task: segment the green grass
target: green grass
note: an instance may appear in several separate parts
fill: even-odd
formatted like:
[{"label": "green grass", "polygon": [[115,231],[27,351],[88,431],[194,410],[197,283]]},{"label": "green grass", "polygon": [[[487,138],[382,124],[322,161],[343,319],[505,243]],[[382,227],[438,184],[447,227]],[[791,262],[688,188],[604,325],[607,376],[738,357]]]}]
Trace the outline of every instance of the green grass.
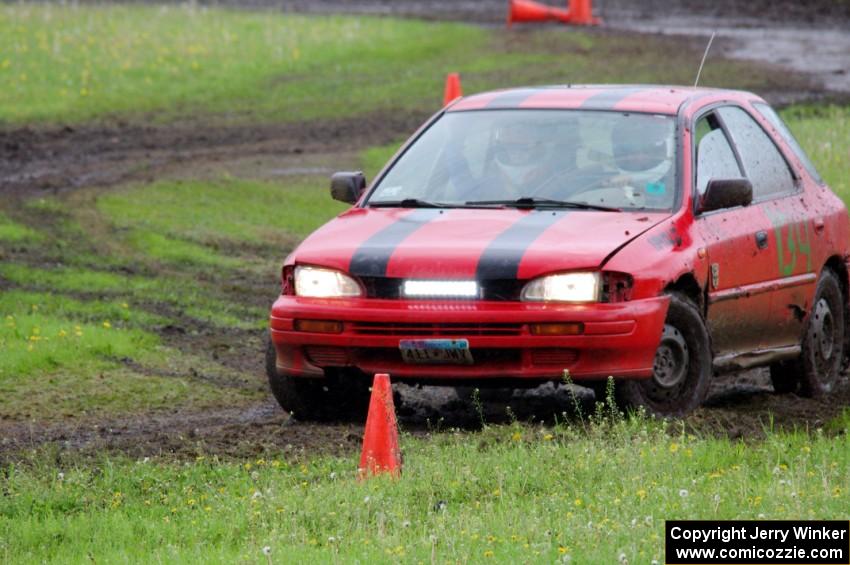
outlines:
[{"label": "green grass", "polygon": [[104,271],[97,271],[72,267],[66,268],[44,269],[30,267],[17,263],[0,264],[0,276],[19,284],[30,285],[50,290],[100,293],[111,292],[125,292],[133,288],[143,290],[147,287],[153,286],[154,281],[148,281],[142,282],[128,276]]},{"label": "green grass", "polygon": [[150,350],[158,341],[154,335],[136,330],[114,328],[109,320],[104,320],[99,324],[79,323],[49,315],[34,313],[17,315],[5,314],[0,337],[0,349],[4,351],[0,364],[0,381],[8,386],[20,379],[61,368],[83,364],[95,359],[119,358],[134,355],[139,349]]},{"label": "green grass", "polygon": [[88,301],[77,300],[60,294],[41,292],[41,293],[16,290],[10,290],[0,294],[0,311],[5,316],[9,315],[36,314],[53,317],[70,318],[90,322],[108,321],[130,327],[141,327],[167,323],[167,319],[133,307],[127,302],[113,301],[101,299]]},{"label": "green grass", "polygon": [[[237,402],[245,398],[256,397],[256,388],[242,387],[235,391],[216,384],[193,381],[189,376],[191,367],[204,367],[204,373],[233,382],[240,381],[241,377],[225,371],[212,361],[164,347],[149,326],[167,323],[167,319],[139,309],[125,302],[99,300],[85,301],[51,293],[40,293],[12,290],[0,294],[0,391],[4,401],[0,406],[0,418],[48,420],[55,418],[134,413],[143,410],[171,408],[176,405],[199,407]],[[126,361],[132,361],[134,370],[124,366]]]},{"label": "green grass", "polygon": [[165,236],[156,232],[140,229],[134,229],[127,237],[128,243],[136,250],[156,260],[180,266],[188,263],[200,266],[233,268],[239,265],[239,261],[235,258],[223,256],[204,246],[177,238]]},{"label": "green grass", "polygon": [[294,237],[304,237],[328,220],[345,209],[345,205],[330,199],[326,178],[310,178],[286,184],[255,180],[227,179],[212,181],[163,181],[110,192],[100,197],[97,203],[98,209],[119,228],[138,228],[206,244],[224,241],[232,243],[292,243]]},{"label": "green grass", "polygon": [[[50,295],[14,291],[0,295],[0,351],[0,393],[4,400],[0,408],[0,417],[29,417],[43,419],[60,414],[77,415],[99,411],[110,400],[120,399],[115,408],[125,408],[139,401],[132,396],[141,393],[142,381],[135,377],[120,379],[113,375],[104,381],[103,371],[118,366],[118,359],[133,358],[137,361],[150,362],[157,359],[159,340],[155,334],[128,327],[130,316],[125,307],[112,304],[87,304]],[[160,393],[168,393],[166,383],[156,383]]]},{"label": "green grass", "polygon": [[67,267],[48,269],[30,267],[19,263],[0,264],[0,276],[25,288],[46,291],[61,291],[75,293],[95,293],[113,298],[124,297],[142,303],[163,303],[171,306],[191,317],[226,328],[256,328],[265,313],[241,304],[228,303],[212,295],[213,291],[181,279],[164,277],[150,278],[75,267]]},{"label": "green grass", "polygon": [[[446,72],[461,71],[467,92],[529,83],[634,82],[691,83],[695,54],[674,40],[631,36],[599,35],[576,30],[552,29],[533,34],[449,23],[432,23],[384,18],[323,16],[311,17],[184,6],[0,4],[0,123],[77,122],[118,115],[164,121],[206,112],[228,121],[295,121],[390,111],[437,109]],[[787,78],[743,63],[716,60],[705,71],[704,84],[758,89],[787,83]]]},{"label": "green grass", "polygon": [[664,519],[839,519],[846,515],[850,485],[850,440],[847,435],[831,438],[816,434],[769,434],[765,441],[748,445],[728,440],[703,439],[662,432],[659,427],[638,420],[583,430],[567,427],[543,428],[514,425],[487,429],[474,434],[448,432],[421,439],[403,435],[405,462],[402,480],[356,480],[356,456],[302,460],[259,459],[235,463],[201,458],[188,464],[103,458],[89,463],[57,462],[55,457],[36,458],[5,470],[5,495],[0,503],[0,555],[8,562],[117,562],[130,561],[266,563],[263,548],[268,546],[273,562],[486,562],[560,562],[567,555],[578,563],[614,562],[622,553],[631,564],[663,560]]},{"label": "green grass", "polygon": [[32,240],[38,241],[41,237],[36,231],[24,225],[13,221],[0,211],[0,241],[9,242],[18,242]]}]

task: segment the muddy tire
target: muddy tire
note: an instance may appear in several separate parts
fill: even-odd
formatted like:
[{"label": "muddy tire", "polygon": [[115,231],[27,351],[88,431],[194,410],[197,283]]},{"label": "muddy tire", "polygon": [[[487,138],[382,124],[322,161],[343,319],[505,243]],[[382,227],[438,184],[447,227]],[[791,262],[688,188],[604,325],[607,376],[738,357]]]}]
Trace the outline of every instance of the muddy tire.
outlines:
[{"label": "muddy tire", "polygon": [[619,381],[614,389],[619,403],[627,408],[644,408],[647,413],[660,417],[680,417],[698,408],[706,397],[712,374],[712,359],[708,332],[698,307],[686,297],[677,293],[672,293],[661,341],[656,353],[653,376],[648,379]]},{"label": "muddy tire", "polygon": [[839,281],[836,275],[831,270],[824,270],[818,282],[812,308],[810,312],[802,342],[802,353],[796,364],[799,377],[799,391],[801,395],[812,397],[831,393],[837,386],[841,378],[841,369],[844,356],[845,333],[844,300]]},{"label": "muddy tire", "polygon": [[770,374],[771,380],[775,393],[780,394],[787,394],[799,392],[800,387],[800,373],[799,364],[793,361],[784,361],[770,365]]},{"label": "muddy tire", "polygon": [[590,380],[588,381],[581,381],[576,384],[578,384],[593,391],[594,395],[594,403],[600,402],[605,403],[607,402],[608,388],[608,380]]},{"label": "muddy tire", "polygon": [[369,397],[368,383],[359,373],[342,371],[328,371],[325,378],[292,377],[277,370],[275,349],[269,340],[266,355],[266,370],[271,390],[279,405],[297,420],[306,421],[364,421],[368,409]]}]

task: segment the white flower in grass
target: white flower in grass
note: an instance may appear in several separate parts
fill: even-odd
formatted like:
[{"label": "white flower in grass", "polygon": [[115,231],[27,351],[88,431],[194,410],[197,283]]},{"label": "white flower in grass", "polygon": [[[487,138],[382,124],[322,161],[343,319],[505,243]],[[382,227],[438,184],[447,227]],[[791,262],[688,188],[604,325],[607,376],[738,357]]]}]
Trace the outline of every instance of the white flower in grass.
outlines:
[{"label": "white flower in grass", "polygon": [[262,498],[263,494],[259,491],[255,491],[252,496],[252,499],[256,500],[257,499]]},{"label": "white flower in grass", "polygon": [[57,476],[57,480],[61,482],[64,481],[64,477],[65,477],[63,472],[59,472]]},{"label": "white flower in grass", "polygon": [[270,556],[272,551],[270,546],[264,546],[262,549],[262,553],[267,556]]},{"label": "white flower in grass", "polygon": [[622,565],[628,565],[628,560],[625,553],[621,552],[618,556],[618,562]]},{"label": "white flower in grass", "polygon": [[689,495],[689,491],[686,489],[680,489],[679,492],[679,496],[683,498],[687,497]]}]

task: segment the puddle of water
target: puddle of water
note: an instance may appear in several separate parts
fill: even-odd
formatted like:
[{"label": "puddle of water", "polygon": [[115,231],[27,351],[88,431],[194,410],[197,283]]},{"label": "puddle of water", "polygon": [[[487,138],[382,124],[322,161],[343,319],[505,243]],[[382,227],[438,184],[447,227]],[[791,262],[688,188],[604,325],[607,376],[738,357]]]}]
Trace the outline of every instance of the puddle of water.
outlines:
[{"label": "puddle of water", "polygon": [[850,94],[850,29],[830,28],[801,25],[794,28],[745,19],[736,20],[705,17],[676,17],[626,18],[611,18],[608,22],[610,28],[646,33],[708,38],[714,31],[718,34],[712,49],[720,49],[727,57],[779,65],[812,77],[826,89],[838,93]]}]

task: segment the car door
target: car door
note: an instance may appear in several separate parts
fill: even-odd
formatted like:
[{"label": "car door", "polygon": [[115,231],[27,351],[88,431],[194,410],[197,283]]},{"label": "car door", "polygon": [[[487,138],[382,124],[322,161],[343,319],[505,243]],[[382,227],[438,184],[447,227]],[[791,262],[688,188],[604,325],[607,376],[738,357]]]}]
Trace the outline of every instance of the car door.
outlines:
[{"label": "car door", "polygon": [[[709,266],[707,318],[715,358],[722,363],[724,357],[729,358],[761,348],[764,334],[771,332],[771,295],[764,285],[776,271],[776,261],[770,246],[771,223],[759,204],[718,210],[697,215],[695,227],[703,242]],[[745,176],[740,156],[717,109],[698,116],[694,128],[694,160],[696,201],[703,195],[711,179],[741,178]]]},{"label": "car door", "polygon": [[761,210],[770,223],[766,251],[773,263],[769,266],[766,289],[771,298],[770,327],[762,336],[761,349],[773,349],[798,345],[801,336],[803,319],[816,284],[816,275],[812,259],[812,227],[804,193],[800,189],[800,180],[771,137],[746,110],[740,107],[728,106],[717,110],[731,136],[740,157],[744,172],[753,185],[754,206]]}]

